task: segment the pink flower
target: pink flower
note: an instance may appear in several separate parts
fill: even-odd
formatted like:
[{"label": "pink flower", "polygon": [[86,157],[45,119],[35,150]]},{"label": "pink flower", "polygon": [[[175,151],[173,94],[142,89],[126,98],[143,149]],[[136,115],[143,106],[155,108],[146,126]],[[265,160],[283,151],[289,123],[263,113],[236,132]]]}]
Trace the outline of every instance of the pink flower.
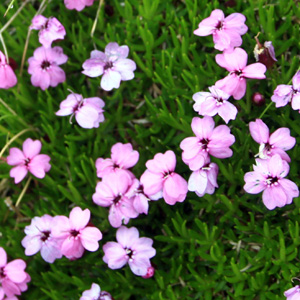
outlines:
[{"label": "pink flower", "polygon": [[284,292],[284,296],[287,297],[286,300],[299,300],[300,298],[300,286],[298,285],[296,285],[296,286]]},{"label": "pink flower", "polygon": [[214,86],[209,87],[210,92],[199,92],[193,95],[193,99],[195,102],[193,109],[199,113],[199,115],[206,116],[215,116],[217,113],[227,124],[230,120],[234,120],[236,118],[237,110],[235,106],[228,101],[227,101],[230,95],[219,89]]},{"label": "pink flower", "polygon": [[33,140],[29,138],[24,141],[23,146],[23,151],[17,148],[11,148],[9,154],[7,157],[7,163],[15,167],[10,170],[10,176],[15,179],[16,184],[22,181],[26,175],[27,175],[28,171],[38,178],[44,178],[46,173],[51,169],[51,165],[49,164],[50,158],[48,155],[43,154],[39,154],[41,150],[42,145],[39,140]]},{"label": "pink flower", "polygon": [[25,227],[25,231],[26,235],[21,242],[23,247],[25,248],[25,254],[29,256],[33,255],[40,251],[42,257],[46,262],[53,263],[57,259],[61,258],[62,254],[60,249],[63,240],[61,239],[54,238],[52,234],[52,230],[54,226],[53,218],[47,214],[41,217],[34,217],[32,220],[30,225]]},{"label": "pink flower", "polygon": [[5,55],[0,51],[0,89],[7,89],[12,87],[16,85],[17,83],[17,78],[13,70],[9,64],[7,63]]},{"label": "pink flower", "polygon": [[95,50],[91,52],[91,58],[87,60],[83,63],[83,69],[82,73],[90,77],[97,77],[103,75],[101,82],[101,86],[104,90],[109,91],[115,88],[119,88],[121,80],[125,81],[133,79],[134,75],[133,71],[136,69],[136,65],[134,61],[130,59],[126,59],[129,53],[129,49],[127,45],[119,46],[117,43],[113,42],[107,45],[105,49],[105,53]]},{"label": "pink flower", "polygon": [[93,283],[90,290],[88,290],[84,291],[80,299],[81,300],[112,300],[112,296],[107,292],[105,291],[101,291],[99,284]]},{"label": "pink flower", "polygon": [[31,280],[29,275],[25,272],[26,264],[22,259],[16,259],[8,263],[7,262],[7,256],[5,250],[0,246],[0,299],[3,299],[5,295],[9,298],[13,298],[16,295],[21,295],[21,291],[22,292],[27,290],[27,283]]},{"label": "pink flower", "polygon": [[107,266],[112,269],[118,269],[123,267],[127,262],[131,270],[135,275],[140,276],[145,276],[147,273],[149,267],[151,267],[150,259],[155,256],[156,252],[152,246],[153,242],[152,239],[144,237],[139,238],[139,232],[135,227],[127,228],[123,226],[117,230],[116,236],[117,242],[108,242],[103,246],[103,250],[105,254],[102,260],[109,265]]},{"label": "pink flower", "polygon": [[178,174],[174,172],[176,165],[176,157],[173,151],[169,150],[164,153],[157,153],[152,160],[148,160],[146,163],[147,170],[141,175],[140,181],[144,188],[144,193],[151,199],[156,200],[163,197],[166,203],[173,206],[177,202],[182,202],[185,200],[187,192],[188,192],[186,180]]},{"label": "pink flower", "polygon": [[131,178],[135,177],[128,169],[136,165],[139,159],[139,155],[138,151],[134,150],[130,143],[125,144],[117,143],[111,147],[111,158],[104,159],[100,158],[97,159],[95,164],[97,171],[97,177],[101,178],[108,174],[113,172],[117,172],[121,170],[126,172]]},{"label": "pink flower", "polygon": [[262,199],[266,207],[270,210],[274,209],[276,207],[282,207],[287,204],[291,204],[293,198],[299,196],[299,191],[297,185],[293,182],[287,179],[284,179],[287,175],[289,171],[289,167],[288,163],[284,160],[277,154],[276,154],[267,160],[260,159],[256,159],[256,165],[253,166],[254,170],[253,172],[249,172],[245,174],[244,179],[246,183],[244,186],[244,190],[248,193],[253,194],[257,194],[263,191]]},{"label": "pink flower", "polygon": [[103,114],[104,110],[102,109],[105,105],[104,101],[100,97],[84,98],[78,94],[73,93],[68,95],[67,99],[61,102],[60,106],[60,110],[56,111],[56,115],[61,116],[71,115],[70,122],[74,115],[77,122],[81,127],[86,128],[98,128],[100,123],[104,121],[104,116]]},{"label": "pink flower", "polygon": [[185,139],[181,142],[180,147],[183,151],[182,156],[183,161],[187,164],[192,171],[196,171],[205,165],[205,163],[209,157],[209,155],[219,158],[227,158],[232,156],[233,152],[229,147],[235,142],[235,138],[230,132],[229,127],[225,125],[221,125],[214,128],[215,124],[213,118],[208,116],[203,117],[205,118],[194,117],[192,121],[191,127],[196,136],[197,137],[189,137]]},{"label": "pink flower", "polygon": [[196,171],[193,171],[188,181],[188,190],[194,192],[200,197],[204,196],[204,194],[213,194],[215,190],[218,186],[217,182],[217,178],[219,169],[217,164],[212,162],[208,159],[205,163],[203,167]]},{"label": "pink flower", "polygon": [[298,71],[294,76],[292,80],[292,85],[278,85],[274,91],[274,95],[271,98],[272,101],[276,103],[276,107],[281,107],[287,105],[289,102],[294,110],[300,110],[300,71]]},{"label": "pink flower", "polygon": [[46,48],[52,47],[51,46],[52,42],[58,39],[63,39],[66,34],[66,32],[64,26],[54,17],[47,18],[41,15],[36,15],[32,20],[32,24],[29,29],[41,30],[39,32],[39,42]]},{"label": "pink flower", "polygon": [[91,6],[95,0],[64,0],[64,3],[67,9],[71,10],[75,9],[75,10],[79,11],[83,10],[86,6]]},{"label": "pink flower", "polygon": [[95,227],[87,226],[89,222],[90,218],[90,213],[89,209],[82,210],[80,207],[74,207],[70,213],[69,218],[62,216],[58,216],[54,218],[54,223],[52,233],[54,238],[60,238],[64,239],[61,247],[61,251],[63,255],[70,259],[75,259],[80,258],[83,254],[85,249],[93,252],[98,250],[99,246],[98,241],[102,239],[102,234],[99,229]]},{"label": "pink flower", "polygon": [[33,86],[39,87],[43,90],[47,89],[49,86],[56,87],[60,83],[65,82],[66,78],[65,72],[58,66],[65,63],[66,63],[68,59],[67,55],[63,54],[63,49],[57,46],[53,48],[46,48],[42,46],[38,48],[34,51],[34,56],[29,58],[28,61],[29,64],[28,73],[32,75],[31,78],[31,82]]},{"label": "pink flower", "polygon": [[228,76],[223,79],[216,82],[216,87],[233,96],[234,99],[239,100],[245,95],[246,91],[246,78],[264,79],[267,77],[263,74],[266,72],[266,66],[260,63],[255,63],[247,66],[247,62],[248,56],[244,49],[239,48],[235,48],[231,53],[225,52],[222,54],[216,54],[216,61],[219,65],[225,69],[230,72]]},{"label": "pink flower", "polygon": [[268,126],[260,119],[256,119],[256,122],[250,122],[249,126],[251,135],[256,142],[260,144],[258,156],[263,159],[267,159],[276,154],[279,154],[284,161],[291,162],[290,158],[285,151],[289,150],[294,147],[296,143],[296,139],[290,136],[290,130],[287,128],[280,128],[278,129],[270,135]]},{"label": "pink flower", "polygon": [[128,197],[127,193],[132,183],[132,179],[124,172],[118,172],[116,173],[111,173],[106,175],[100,183],[99,181],[96,187],[96,191],[93,195],[93,202],[98,205],[104,207],[110,207],[109,214],[108,218],[111,225],[116,228],[122,226],[122,221],[124,221],[124,225],[128,223],[130,218],[136,218],[139,214],[134,208],[133,203],[133,199]]},{"label": "pink flower", "polygon": [[244,15],[239,13],[235,13],[231,14],[225,18],[223,11],[219,9],[212,10],[211,16],[199,22],[199,28],[194,31],[194,35],[202,36],[213,35],[213,40],[215,44],[215,49],[222,51],[227,50],[231,50],[235,47],[241,46],[242,42],[241,36],[247,32],[248,28],[245,24],[246,19]]}]

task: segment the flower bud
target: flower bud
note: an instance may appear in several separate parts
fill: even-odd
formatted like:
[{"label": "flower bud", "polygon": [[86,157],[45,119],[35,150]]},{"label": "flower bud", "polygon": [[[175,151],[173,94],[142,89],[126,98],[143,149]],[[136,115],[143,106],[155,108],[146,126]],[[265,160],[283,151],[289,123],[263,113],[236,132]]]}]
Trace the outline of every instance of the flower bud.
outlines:
[{"label": "flower bud", "polygon": [[252,100],[255,105],[260,106],[264,105],[265,103],[265,97],[261,94],[259,92],[255,92],[252,96]]},{"label": "flower bud", "polygon": [[254,49],[254,55],[257,61],[265,65],[268,69],[272,67],[272,66],[277,60],[275,56],[275,53],[274,48],[271,41],[266,41],[263,46],[260,42],[259,43],[258,36],[256,36],[255,39],[257,44],[256,45]]},{"label": "flower bud", "polygon": [[147,279],[153,277],[155,273],[155,268],[152,266],[150,266],[147,271],[147,273],[144,277],[143,275],[142,278]]}]

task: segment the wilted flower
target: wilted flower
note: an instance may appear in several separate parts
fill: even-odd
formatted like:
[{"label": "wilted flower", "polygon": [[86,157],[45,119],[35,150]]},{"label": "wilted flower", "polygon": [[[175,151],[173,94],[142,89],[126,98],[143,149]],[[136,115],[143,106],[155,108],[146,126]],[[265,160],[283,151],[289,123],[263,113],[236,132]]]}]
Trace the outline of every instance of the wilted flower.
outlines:
[{"label": "wilted flower", "polygon": [[262,159],[256,159],[256,165],[253,166],[254,171],[246,173],[244,177],[245,182],[244,189],[247,193],[253,194],[257,194],[263,191],[262,199],[266,207],[270,210],[274,209],[276,207],[282,207],[288,204],[291,204],[293,199],[294,198],[299,196],[299,191],[297,185],[290,180],[284,178],[289,174],[289,167],[288,163],[284,160],[277,154],[276,154],[270,158],[266,160]]},{"label": "wilted flower", "polygon": [[148,268],[151,267],[150,259],[155,256],[156,250],[152,247],[153,241],[152,239],[144,237],[140,238],[138,230],[134,227],[128,228],[121,226],[117,231],[116,236],[117,242],[108,242],[103,246],[103,250],[105,254],[102,260],[109,265],[107,266],[112,269],[118,269],[123,267],[127,263],[134,274],[138,276],[144,276],[148,273]]},{"label": "wilted flower", "polygon": [[79,11],[83,10],[86,6],[91,6],[94,2],[96,0],[64,0],[64,3],[67,9],[71,10],[75,9],[75,10]]},{"label": "wilted flower", "polygon": [[242,42],[241,36],[247,32],[248,28],[245,24],[246,19],[244,15],[239,13],[235,13],[231,14],[225,18],[223,11],[219,9],[214,9],[210,16],[199,23],[199,28],[194,31],[194,34],[200,36],[206,36],[212,34],[213,36],[213,40],[215,44],[215,48],[221,51],[227,50],[231,51],[235,47],[241,46]]},{"label": "wilted flower", "polygon": [[66,32],[64,26],[54,17],[47,18],[41,15],[36,15],[32,20],[32,25],[29,27],[32,29],[39,30],[39,41],[45,48],[49,48],[51,46],[52,42],[58,39],[63,39],[66,34]]},{"label": "wilted flower", "polygon": [[77,122],[81,127],[89,129],[92,128],[98,128],[100,123],[104,121],[103,108],[105,105],[104,101],[100,97],[84,98],[78,94],[73,93],[68,95],[67,99],[61,102],[60,106],[60,110],[56,111],[56,115],[61,116],[71,115],[70,121],[74,115]]},{"label": "wilted flower", "polygon": [[99,285],[95,283],[92,283],[91,289],[84,291],[80,299],[78,300],[111,300],[113,299],[111,295],[107,292],[105,291],[101,291],[101,289]]},{"label": "wilted flower", "polygon": [[16,85],[17,83],[17,78],[11,66],[7,63],[5,55],[0,51],[0,89],[7,89],[12,87]]},{"label": "wilted flower", "polygon": [[33,140],[29,138],[24,141],[23,146],[23,151],[17,148],[11,148],[9,154],[7,157],[7,163],[15,167],[10,170],[10,176],[14,178],[16,184],[22,181],[26,175],[27,175],[28,171],[38,178],[45,178],[45,173],[49,171],[51,167],[50,163],[49,165],[50,157],[44,154],[39,154],[41,150],[42,145],[39,140]]},{"label": "wilted flower", "polygon": [[57,46],[53,48],[46,48],[42,46],[38,48],[34,51],[34,56],[29,58],[28,61],[29,64],[28,73],[32,75],[31,78],[31,82],[33,86],[39,87],[43,90],[47,89],[49,86],[56,87],[60,83],[65,82],[66,78],[65,72],[58,66],[67,62],[68,58],[63,52],[62,48]]},{"label": "wilted flower", "polygon": [[178,174],[174,172],[176,165],[176,157],[173,151],[169,150],[164,153],[157,153],[152,160],[148,160],[146,163],[147,170],[141,175],[140,181],[144,188],[144,193],[151,199],[156,200],[163,197],[166,203],[173,206],[177,202],[183,202],[185,199],[188,191],[187,187],[187,183],[185,179]]},{"label": "wilted flower", "polygon": [[272,66],[277,60],[275,56],[275,51],[271,41],[266,41],[263,46],[260,42],[259,43],[258,36],[256,36],[255,39],[257,43],[254,49],[254,54],[256,61],[261,63],[265,65],[268,69],[272,67]]},{"label": "wilted flower", "polygon": [[232,53],[225,52],[222,54],[216,54],[216,61],[219,65],[225,69],[230,72],[225,78],[220,80],[215,83],[215,86],[220,89],[233,96],[234,99],[239,100],[245,95],[246,91],[246,78],[265,79],[266,77],[264,73],[266,72],[266,66],[260,63],[255,63],[247,66],[247,62],[248,56],[244,49],[239,48],[235,48]]},{"label": "wilted flower", "polygon": [[270,135],[268,126],[260,119],[256,119],[256,122],[250,122],[249,125],[250,133],[252,137],[256,142],[260,144],[258,156],[263,159],[267,159],[276,154],[279,154],[284,161],[291,162],[290,158],[285,151],[289,150],[294,147],[296,143],[296,139],[290,136],[290,130],[287,128],[280,128],[278,129]]},{"label": "wilted flower", "polygon": [[86,60],[83,64],[83,69],[82,73],[90,77],[97,77],[103,75],[101,81],[101,86],[104,90],[109,91],[115,88],[119,88],[121,80],[125,81],[133,79],[134,75],[133,71],[136,69],[136,65],[134,61],[130,59],[126,59],[129,53],[129,49],[127,45],[119,46],[117,43],[113,42],[107,45],[105,49],[105,53],[97,50],[92,51],[90,59]]}]

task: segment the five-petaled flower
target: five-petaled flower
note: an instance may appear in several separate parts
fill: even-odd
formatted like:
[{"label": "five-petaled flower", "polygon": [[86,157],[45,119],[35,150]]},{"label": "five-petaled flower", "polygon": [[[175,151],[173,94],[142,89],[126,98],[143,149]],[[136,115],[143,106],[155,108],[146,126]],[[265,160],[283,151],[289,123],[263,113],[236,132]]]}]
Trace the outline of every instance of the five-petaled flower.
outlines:
[{"label": "five-petaled flower", "polygon": [[103,75],[101,81],[101,86],[104,90],[109,91],[115,88],[119,88],[121,80],[125,81],[130,80],[134,78],[134,73],[136,66],[135,62],[127,57],[129,53],[129,47],[125,45],[121,46],[114,42],[107,44],[105,49],[105,53],[97,50],[92,51],[90,59],[86,60],[83,64],[83,69],[82,73],[90,77],[97,77]]},{"label": "five-petaled flower", "polygon": [[27,175],[28,171],[38,178],[45,178],[45,173],[49,171],[51,167],[50,163],[49,165],[50,157],[44,154],[39,154],[41,150],[42,145],[39,140],[33,140],[29,138],[24,141],[23,146],[23,151],[17,148],[11,148],[9,154],[7,157],[7,163],[15,167],[10,170],[10,176],[14,178],[16,184],[22,181],[26,175]]}]

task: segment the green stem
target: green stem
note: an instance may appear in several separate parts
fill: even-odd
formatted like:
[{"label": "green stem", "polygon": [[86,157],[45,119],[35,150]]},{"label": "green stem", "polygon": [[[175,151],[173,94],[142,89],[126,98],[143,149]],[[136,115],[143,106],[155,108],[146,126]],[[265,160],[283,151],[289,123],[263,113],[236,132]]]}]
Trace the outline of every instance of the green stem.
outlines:
[{"label": "green stem", "polygon": [[95,19],[92,27],[91,34],[90,34],[93,39],[94,32],[96,28],[100,12],[101,8],[101,7],[103,4],[104,0],[100,0],[99,3],[98,8],[97,10]]},{"label": "green stem", "polygon": [[7,50],[3,37],[1,31],[0,34],[0,41],[2,44],[6,58],[6,61],[8,65],[9,63],[9,59]]},{"label": "green stem", "polygon": [[259,119],[261,119],[271,106],[273,104],[272,100],[265,109],[258,118]]},{"label": "green stem", "polygon": [[15,207],[19,207],[18,206],[20,203],[24,195],[27,190],[31,180],[32,179],[31,176],[30,176],[27,181],[22,191],[17,200]]}]

